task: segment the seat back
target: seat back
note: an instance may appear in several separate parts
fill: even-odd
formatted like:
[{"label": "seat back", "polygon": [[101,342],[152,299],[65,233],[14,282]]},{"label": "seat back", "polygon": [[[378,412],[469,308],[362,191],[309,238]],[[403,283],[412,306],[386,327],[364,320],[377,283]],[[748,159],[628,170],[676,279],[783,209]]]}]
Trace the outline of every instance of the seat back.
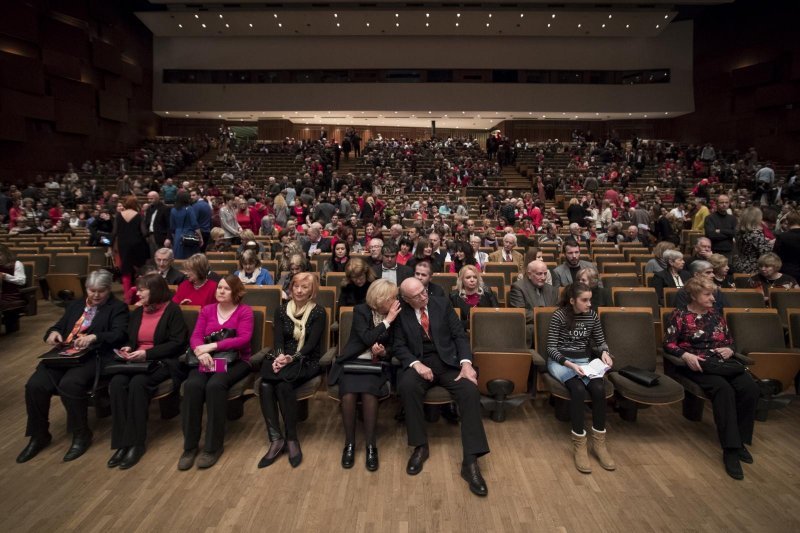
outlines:
[{"label": "seat back", "polygon": [[193,306],[185,305],[181,307],[181,312],[188,331],[190,336],[193,332],[198,318],[201,307],[199,306]]},{"label": "seat back", "polygon": [[677,294],[680,289],[673,287],[666,287],[663,289],[664,293],[664,305],[667,307],[675,307],[675,305]]},{"label": "seat back", "polygon": [[457,274],[453,273],[435,273],[431,278],[431,282],[441,286],[444,291],[447,296],[452,292],[457,280]]},{"label": "seat back", "polygon": [[83,283],[86,279],[74,274],[46,274],[46,278],[51,300],[57,300],[59,292],[64,290],[72,292],[75,299],[83,298],[85,295]]},{"label": "seat back", "polygon": [[604,288],[624,287],[640,287],[639,278],[637,274],[600,274],[600,278]]},{"label": "seat back", "polygon": [[730,289],[721,289],[721,292],[724,296],[728,304],[728,307],[735,308],[765,308],[765,302],[762,293],[756,289],[746,289],[732,288]]},{"label": "seat back", "polygon": [[263,306],[251,306],[253,313],[253,324],[254,322],[253,332],[251,340],[251,353],[254,354],[266,346],[265,339],[265,333],[267,322],[267,309]]},{"label": "seat back", "polygon": [[753,352],[778,352],[786,350],[783,328],[777,309],[729,308],[725,308],[724,314],[737,351],[746,354]]},{"label": "seat back", "polygon": [[334,317],[334,323],[336,320],[337,291],[335,287],[320,286],[315,300],[318,305],[320,305],[329,311],[329,317]]},{"label": "seat back", "polygon": [[494,350],[500,351],[505,350],[526,349],[525,321],[526,309],[516,308],[489,308],[475,307],[470,312],[470,342],[473,349],[485,351]]},{"label": "seat back", "polygon": [[90,258],[89,253],[60,253],[54,256],[50,269],[51,273],[80,275],[88,275]]},{"label": "seat back", "polygon": [[750,281],[751,275],[747,274],[739,273],[734,273],[733,276],[734,286],[737,288],[750,288]]},{"label": "seat back", "polygon": [[[501,305],[505,305],[506,283],[505,274],[495,273],[482,274],[482,279],[486,287],[497,288],[496,294]],[[449,294],[451,290],[446,293]]]},{"label": "seat back", "polygon": [[795,348],[800,348],[800,308],[788,308],[787,310],[790,339],[790,347]]},{"label": "seat back", "polygon": [[485,269],[484,272],[488,274],[499,273],[505,275],[505,282],[509,284],[513,283],[519,275],[519,270],[516,263],[500,262],[488,262],[484,264]]},{"label": "seat back", "polygon": [[636,263],[630,262],[613,262],[611,263],[603,263],[602,268],[603,274],[633,274],[638,276],[638,272]]},{"label": "seat back", "polygon": [[339,332],[338,349],[337,353],[341,355],[344,348],[347,344],[352,327],[353,319],[353,307],[349,306],[345,306],[340,309],[339,316]]},{"label": "seat back", "polygon": [[770,307],[777,309],[782,323],[784,326],[788,326],[788,318],[787,309],[800,307],[800,289],[771,288],[769,292]]},{"label": "seat back", "polygon": [[613,305],[617,307],[647,307],[651,309],[653,314],[654,319],[658,320],[659,316],[659,306],[657,294],[654,288],[646,287],[616,287],[611,289]]},{"label": "seat back", "polygon": [[274,315],[275,311],[281,304],[281,291],[280,287],[274,286],[247,286],[242,302],[251,306],[265,307],[268,319],[271,320]]},{"label": "seat back", "polygon": [[319,253],[311,257],[310,262],[315,263],[317,267],[317,272],[322,272],[325,264],[330,261],[332,254],[330,253]]},{"label": "seat back", "polygon": [[654,317],[649,307],[634,307],[632,308],[602,308],[598,311],[605,337],[614,360],[614,367],[618,369],[629,365],[653,372],[656,367],[656,360],[657,348],[654,328],[653,327]]},{"label": "seat back", "polygon": [[40,278],[44,278],[49,273],[50,263],[50,256],[46,254],[39,254],[23,255],[17,255],[17,259],[22,262],[31,262],[34,266],[34,275]]},{"label": "seat back", "polygon": [[546,351],[546,347],[548,331],[552,314],[559,308],[554,306],[552,307],[540,307],[534,308],[534,349],[543,357],[547,360]]}]

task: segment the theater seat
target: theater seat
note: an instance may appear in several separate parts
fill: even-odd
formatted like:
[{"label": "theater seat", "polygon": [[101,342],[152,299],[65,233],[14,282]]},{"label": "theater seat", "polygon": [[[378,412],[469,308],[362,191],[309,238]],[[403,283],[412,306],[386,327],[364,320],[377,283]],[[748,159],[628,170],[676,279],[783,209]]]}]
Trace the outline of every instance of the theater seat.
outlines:
[{"label": "theater seat", "polygon": [[652,372],[656,371],[657,347],[653,325],[653,317],[651,308],[605,308],[598,310],[605,337],[614,360],[614,368],[608,372],[608,378],[613,384],[618,398],[617,409],[624,420],[635,422],[639,409],[655,405],[665,405],[681,401],[684,397],[684,389],[679,383],[667,376],[661,375],[655,386],[647,387],[639,384],[620,374],[619,370],[627,366],[631,366]]}]

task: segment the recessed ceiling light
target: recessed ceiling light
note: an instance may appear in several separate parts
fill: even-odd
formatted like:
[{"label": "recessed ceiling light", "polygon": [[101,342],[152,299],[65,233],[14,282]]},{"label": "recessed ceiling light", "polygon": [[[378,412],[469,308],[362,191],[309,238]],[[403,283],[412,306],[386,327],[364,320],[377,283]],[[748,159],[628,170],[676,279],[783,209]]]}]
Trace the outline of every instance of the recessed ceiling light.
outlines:
[{"label": "recessed ceiling light", "polygon": [[626,24],[626,29],[630,28],[630,24]]},{"label": "recessed ceiling light", "polygon": [[219,116],[218,114],[218,118],[221,118],[222,117],[221,113]]},{"label": "recessed ceiling light", "polygon": [[583,25],[579,23],[577,26],[579,28],[583,27],[581,26]]},{"label": "recessed ceiling light", "polygon": [[532,115],[532,112],[529,112],[529,115]]},{"label": "recessed ceiling light", "polygon": [[226,28],[230,28],[230,26],[227,22],[225,25]]},{"label": "recessed ceiling light", "polygon": [[551,17],[551,18],[555,19],[553,18],[556,18],[556,14],[552,14]]},{"label": "recessed ceiling light", "polygon": [[663,113],[666,115],[667,115],[670,113],[668,112]]},{"label": "recessed ceiling light", "polygon": [[338,27],[340,27],[340,23],[337,22],[336,25]]},{"label": "recessed ceiling light", "polygon": [[462,111],[462,114],[465,114],[465,111]]},{"label": "recessed ceiling light", "polygon": [[366,24],[366,27],[370,27],[370,23],[368,21]]},{"label": "recessed ceiling light", "polygon": [[425,26],[428,27],[429,27],[429,23],[426,22]]},{"label": "recessed ceiling light", "polygon": [[602,28],[605,28],[606,26],[605,22],[604,24],[601,25]]},{"label": "recessed ceiling light", "polygon": [[183,28],[182,24],[178,24],[179,29],[180,28]]},{"label": "recessed ceiling light", "polygon": [[202,27],[205,28],[206,28],[206,24],[204,23],[202,23]]},{"label": "recessed ceiling light", "polygon": [[430,16],[430,14],[428,13],[426,13],[426,18],[429,18]]},{"label": "recessed ceiling light", "polygon": [[608,18],[611,19],[612,19],[612,16],[614,15],[610,14],[609,14]]},{"label": "recessed ceiling light", "polygon": [[278,23],[278,27],[281,28],[282,28],[282,23]]},{"label": "recessed ceiling light", "polygon": [[664,17],[664,19],[668,19],[669,17],[669,16],[667,13]]},{"label": "recessed ceiling light", "polygon": [[633,113],[628,113],[628,116],[631,116],[632,114]]},{"label": "recessed ceiling light", "polygon": [[275,13],[273,14],[274,18],[276,18],[279,16]]},{"label": "recessed ceiling light", "polygon": [[595,113],[597,117],[598,115],[599,117],[599,113]]},{"label": "recessed ceiling light", "polygon": [[542,115],[542,118],[546,118],[546,115]]},{"label": "recessed ceiling light", "polygon": [[185,114],[185,117],[189,117],[189,115],[187,114]]},{"label": "recessed ceiling light", "polygon": [[489,27],[491,25],[488,23],[486,23],[486,27]]},{"label": "recessed ceiling light", "polygon": [[333,14],[334,18],[338,18],[338,14],[336,13]]},{"label": "recessed ceiling light", "polygon": [[520,18],[524,18],[524,14],[522,12],[520,15]]},{"label": "recessed ceiling light", "polygon": [[649,116],[646,114],[643,116],[646,118]]},{"label": "recessed ceiling light", "polygon": [[199,19],[199,15],[197,14],[196,14],[193,16],[197,19]]},{"label": "recessed ceiling light", "polygon": [[455,22],[455,26],[458,27],[459,25],[458,21],[456,24]]},{"label": "recessed ceiling light", "polygon": [[398,23],[396,23],[396,27],[399,27],[401,25]]},{"label": "recessed ceiling light", "polygon": [[250,28],[253,28],[253,24],[251,22],[249,25]]},{"label": "recessed ceiling light", "polygon": [[488,15],[489,18],[492,18],[492,14],[490,12]]},{"label": "recessed ceiling light", "polygon": [[659,29],[660,28],[660,24],[657,24],[656,27],[656,29]]},{"label": "recessed ceiling light", "polygon": [[428,111],[428,114],[431,114],[432,112],[433,111]]},{"label": "recessed ceiling light", "polygon": [[164,112],[168,115],[171,113],[168,111]]},{"label": "recessed ceiling light", "polygon": [[219,14],[219,18],[222,19],[223,17],[223,15],[221,14]]},{"label": "recessed ceiling light", "polygon": [[459,13],[457,13],[457,17],[460,17],[462,15]]},{"label": "recessed ceiling light", "polygon": [[395,13],[395,16],[396,18],[400,16],[399,15],[398,13]]},{"label": "recessed ceiling light", "polygon": [[550,22],[549,24],[548,22],[547,27],[550,28],[551,26]]}]

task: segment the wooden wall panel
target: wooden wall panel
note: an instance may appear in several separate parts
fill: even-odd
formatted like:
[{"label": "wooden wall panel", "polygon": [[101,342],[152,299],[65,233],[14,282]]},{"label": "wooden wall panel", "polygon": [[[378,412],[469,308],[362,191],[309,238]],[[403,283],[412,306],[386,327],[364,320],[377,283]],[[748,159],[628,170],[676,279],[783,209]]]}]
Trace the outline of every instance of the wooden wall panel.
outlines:
[{"label": "wooden wall panel", "polygon": [[43,95],[45,91],[44,74],[41,62],[35,59],[12,54],[0,53],[0,72],[2,77],[0,84],[4,87],[20,91],[34,94]]},{"label": "wooden wall panel", "polygon": [[22,142],[26,141],[25,119],[23,117],[4,112],[0,112],[0,140],[7,141],[13,141]]},{"label": "wooden wall panel", "polygon": [[2,15],[0,18],[0,34],[9,36],[30,42],[37,42],[39,31],[36,9],[20,1],[13,2],[5,2]]},{"label": "wooden wall panel", "polygon": [[123,96],[127,98],[131,97],[133,92],[132,85],[130,81],[112,74],[104,74],[104,89],[119,96]]},{"label": "wooden wall panel", "polygon": [[51,81],[51,90],[53,95],[56,100],[62,100],[72,102],[92,110],[96,107],[95,88],[89,84],[81,83],[68,80],[56,79]]},{"label": "wooden wall panel", "polygon": [[133,83],[137,85],[141,85],[143,78],[143,72],[141,67],[128,62],[123,60],[122,65],[122,76]]},{"label": "wooden wall panel", "polygon": [[109,44],[102,41],[93,41],[92,46],[92,64],[99,69],[119,75],[122,74],[122,62],[120,50]]},{"label": "wooden wall panel", "polygon": [[68,55],[79,58],[89,58],[89,42],[86,30],[51,18],[43,17],[41,20],[41,27],[40,32],[42,48],[47,49],[55,50]]},{"label": "wooden wall panel", "polygon": [[42,50],[42,58],[45,71],[48,75],[63,78],[79,81],[82,79],[81,69],[82,67],[81,60],[77,57],[68,55],[56,50],[48,49]]},{"label": "wooden wall panel", "polygon": [[25,117],[48,121],[52,121],[55,119],[54,108],[54,98],[47,96],[42,96],[32,95],[8,89],[3,89],[0,98],[0,108],[3,112]]},{"label": "wooden wall panel", "polygon": [[85,135],[89,135],[95,125],[95,111],[93,106],[89,106],[76,102],[65,100],[56,100],[55,105],[55,129],[60,132]]},{"label": "wooden wall panel", "polygon": [[108,91],[98,91],[98,115],[102,118],[119,122],[126,122],[128,118],[128,98],[115,94]]}]

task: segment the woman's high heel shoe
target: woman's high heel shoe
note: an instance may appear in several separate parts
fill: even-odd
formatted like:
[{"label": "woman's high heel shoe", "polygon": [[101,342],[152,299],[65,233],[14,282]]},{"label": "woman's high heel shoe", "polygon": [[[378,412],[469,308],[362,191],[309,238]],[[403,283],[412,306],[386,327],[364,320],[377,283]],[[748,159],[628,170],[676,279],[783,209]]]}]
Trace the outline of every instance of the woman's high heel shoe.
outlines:
[{"label": "woman's high heel shoe", "polygon": [[269,466],[274,463],[277,458],[285,451],[285,442],[282,438],[278,440],[274,441],[270,444],[270,448],[267,452],[258,463],[258,468],[265,468]]}]

